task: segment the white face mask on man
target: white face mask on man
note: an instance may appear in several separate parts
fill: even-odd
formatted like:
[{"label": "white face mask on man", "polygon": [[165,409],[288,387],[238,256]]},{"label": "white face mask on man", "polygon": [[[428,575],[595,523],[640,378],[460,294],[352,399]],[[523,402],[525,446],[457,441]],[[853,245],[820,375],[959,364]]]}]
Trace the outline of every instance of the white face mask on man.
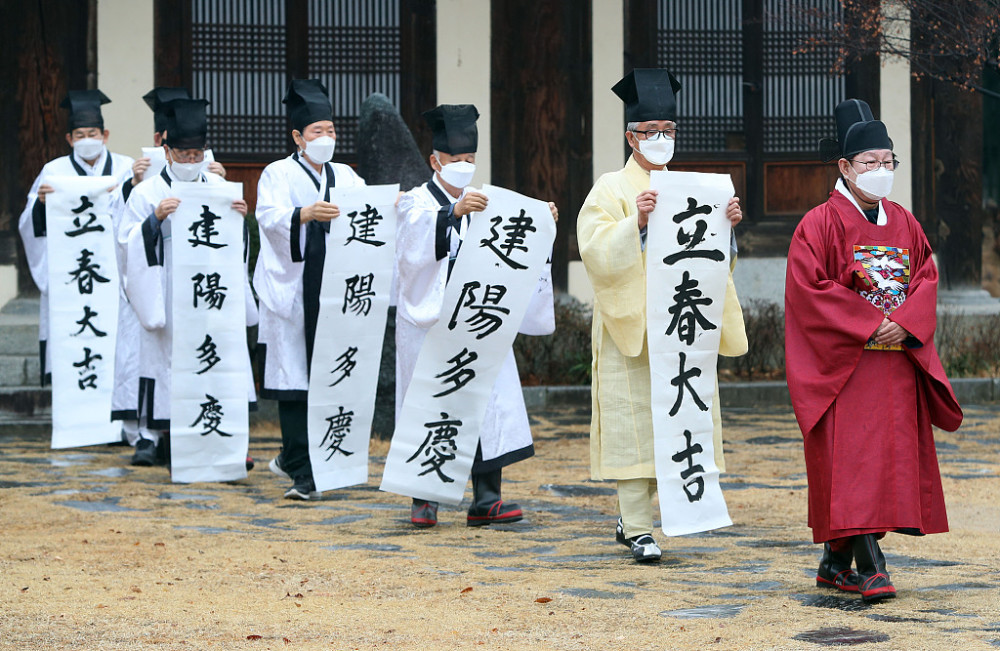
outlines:
[{"label": "white face mask on man", "polygon": [[72,145],[75,154],[79,158],[85,161],[91,161],[99,157],[103,151],[104,147],[103,139],[97,138],[83,138],[73,141]]},{"label": "white face mask on man", "polygon": [[891,192],[894,178],[894,172],[889,170],[884,167],[879,167],[878,169],[862,173],[858,173],[855,179],[855,184],[858,189],[866,194],[879,200],[885,197]]},{"label": "white face mask on man", "polygon": [[662,135],[655,140],[639,140],[639,153],[650,163],[654,165],[665,165],[671,160],[674,152],[675,140]]},{"label": "white face mask on man", "polygon": [[170,167],[171,171],[179,181],[190,182],[198,180],[208,163],[204,160],[190,163],[171,162]]},{"label": "white face mask on man", "polygon": [[471,183],[477,166],[473,163],[465,161],[458,161],[443,165],[438,157],[438,162],[441,166],[439,173],[443,181],[453,187],[458,188],[464,188]]},{"label": "white face mask on man", "polygon": [[329,136],[321,136],[312,140],[306,141],[305,154],[312,162],[321,165],[331,161],[335,150],[336,140]]}]

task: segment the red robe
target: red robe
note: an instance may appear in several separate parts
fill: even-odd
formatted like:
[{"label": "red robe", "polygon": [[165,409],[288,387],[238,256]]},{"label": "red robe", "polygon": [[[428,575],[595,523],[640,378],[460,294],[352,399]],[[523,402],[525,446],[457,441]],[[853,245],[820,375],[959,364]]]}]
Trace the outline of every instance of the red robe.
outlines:
[{"label": "red robe", "polygon": [[[881,200],[887,219],[883,227],[869,223],[849,198],[835,190],[828,201],[807,213],[796,229],[789,249],[785,298],[785,335],[787,379],[793,407],[803,435],[809,490],[809,522],[815,542],[868,533],[910,529],[925,533],[947,532],[947,518],[931,425],[954,432],[964,418],[935,349],[937,274],[928,241],[914,215],[897,204]],[[855,258],[855,245],[909,249],[909,282],[904,301],[888,316],[922,343],[896,351],[865,350],[865,345],[884,318],[883,312],[857,291],[871,276]]]}]

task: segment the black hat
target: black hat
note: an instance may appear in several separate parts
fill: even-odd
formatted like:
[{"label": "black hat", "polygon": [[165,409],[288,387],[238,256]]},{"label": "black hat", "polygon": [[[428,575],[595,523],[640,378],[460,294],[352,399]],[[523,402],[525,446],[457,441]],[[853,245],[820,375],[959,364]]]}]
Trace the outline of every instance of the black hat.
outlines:
[{"label": "black hat", "polygon": [[820,140],[820,148],[821,158],[826,162],[839,158],[849,158],[861,152],[879,149],[892,149],[893,145],[883,122],[874,119],[871,109],[866,102],[856,99],[848,99],[837,105],[835,112],[837,139],[824,138]]},{"label": "black hat", "polygon": [[104,126],[103,118],[100,106],[111,102],[100,90],[69,90],[67,96],[59,106],[69,109],[68,130],[70,132],[78,128],[96,127],[103,130]]},{"label": "black hat", "polygon": [[449,105],[445,104],[427,111],[422,114],[432,131],[432,145],[434,150],[454,155],[466,153],[476,153],[478,146],[478,130],[476,124],[479,114],[475,106],[470,104]]},{"label": "black hat", "polygon": [[307,126],[316,122],[332,120],[332,108],[327,88],[319,79],[297,79],[291,81],[282,102],[287,105],[288,114],[294,129],[302,132]]},{"label": "black hat", "polygon": [[192,149],[203,148],[207,141],[207,126],[206,107],[210,102],[202,99],[186,99],[180,98],[171,100],[163,105],[166,118],[166,128],[165,143],[170,147],[176,149]]},{"label": "black hat", "polygon": [[681,89],[681,84],[671,73],[664,69],[634,69],[612,87],[613,92],[624,101],[626,108],[626,122],[640,122],[664,120],[676,121],[677,111],[675,94]]},{"label": "black hat", "polygon": [[187,89],[183,87],[156,87],[143,96],[143,99],[149,107],[154,113],[154,128],[156,133],[161,133],[166,130],[167,126],[166,116],[163,108],[164,104],[174,99],[190,99],[190,95]]}]

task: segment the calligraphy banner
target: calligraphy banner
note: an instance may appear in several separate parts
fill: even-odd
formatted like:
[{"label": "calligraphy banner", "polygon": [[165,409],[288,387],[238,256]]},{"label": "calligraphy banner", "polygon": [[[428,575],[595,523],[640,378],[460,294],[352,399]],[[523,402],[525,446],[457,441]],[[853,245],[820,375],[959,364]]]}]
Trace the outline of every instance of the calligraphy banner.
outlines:
[{"label": "calligraphy banner", "polygon": [[557,231],[547,204],[501,188],[485,185],[482,192],[489,198],[486,212],[474,215],[448,282],[439,319],[429,331],[418,354],[414,375],[406,393],[387,459],[381,490],[455,505],[461,501],[476,452],[482,420],[503,360],[508,354],[543,272]]},{"label": "calligraphy banner", "polygon": [[728,277],[731,227],[725,213],[729,199],[735,195],[729,175],[684,172],[652,171],[650,188],[658,192],[656,207],[649,217],[646,246],[647,264],[647,330],[651,377],[655,464],[663,532],[667,535],[684,535],[732,525],[719,483],[719,470],[714,460],[712,407],[715,395],[717,360],[721,336],[722,314]]},{"label": "calligraphy banner", "polygon": [[58,176],[45,179],[55,190],[46,197],[46,223],[50,313],[48,343],[52,372],[52,449],[116,442],[120,440],[120,426],[110,420],[114,382],[114,364],[118,303],[118,273],[111,213],[111,189],[119,185],[114,177]]},{"label": "calligraphy banner", "polygon": [[229,481],[246,477],[246,457],[248,449],[248,388],[249,360],[246,347],[245,272],[243,257],[243,217],[230,206],[243,195],[240,183],[191,183],[173,182],[172,195],[180,199],[179,207],[170,217],[172,268],[171,272],[172,358],[170,422],[172,480],[176,482]]},{"label": "calligraphy banner", "polygon": [[340,216],[330,222],[319,300],[320,304],[312,356],[308,398],[308,432],[310,461],[317,491],[324,491],[365,483],[368,477],[368,452],[395,258],[396,202],[400,187],[396,184],[331,190],[330,201],[340,208]]}]

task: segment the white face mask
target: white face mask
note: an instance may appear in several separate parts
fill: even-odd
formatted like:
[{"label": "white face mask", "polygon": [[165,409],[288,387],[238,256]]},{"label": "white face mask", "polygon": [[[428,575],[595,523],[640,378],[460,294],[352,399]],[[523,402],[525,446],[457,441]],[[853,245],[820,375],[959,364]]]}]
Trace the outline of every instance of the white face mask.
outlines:
[{"label": "white face mask", "polygon": [[194,163],[186,163],[172,162],[170,166],[172,173],[176,176],[179,181],[188,182],[196,181],[200,176],[202,172],[207,165],[207,161],[203,161]]},{"label": "white face mask", "polygon": [[[460,161],[442,165],[439,173],[443,181],[455,188],[464,188],[469,185],[475,173],[476,165],[473,163],[465,161]],[[438,158],[439,165],[442,162]]]},{"label": "white face mask", "polygon": [[104,147],[103,140],[98,138],[85,138],[73,141],[73,149],[77,157],[85,161],[93,160],[97,158],[102,154]]},{"label": "white face mask", "polygon": [[328,162],[332,159],[335,149],[336,140],[329,136],[322,136],[306,142],[305,155],[313,162],[321,165]]},{"label": "white face mask", "polygon": [[664,165],[671,160],[674,152],[674,139],[662,135],[655,140],[639,140],[639,151],[648,162],[654,165]]},{"label": "white face mask", "polygon": [[855,181],[855,184],[859,190],[872,197],[879,199],[886,197],[891,191],[893,184],[894,172],[881,167],[876,170],[858,174]]}]

